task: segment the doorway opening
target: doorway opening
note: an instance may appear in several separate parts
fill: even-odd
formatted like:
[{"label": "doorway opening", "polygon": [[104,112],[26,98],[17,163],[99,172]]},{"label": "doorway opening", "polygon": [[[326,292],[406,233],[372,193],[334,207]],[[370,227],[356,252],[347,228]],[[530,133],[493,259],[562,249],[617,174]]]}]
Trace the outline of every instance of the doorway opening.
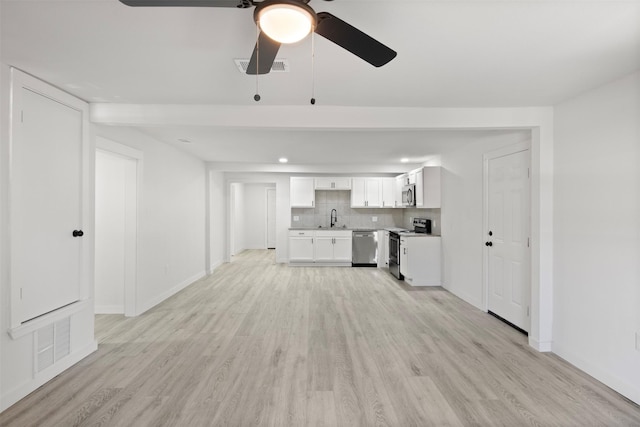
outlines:
[{"label": "doorway opening", "polygon": [[229,187],[228,247],[228,262],[233,262],[234,258],[246,250],[259,250],[276,249],[277,241],[276,224],[277,216],[276,201],[277,195],[275,183],[263,182],[229,182]]},{"label": "doorway opening", "polygon": [[96,314],[122,314],[129,316],[137,316],[136,301],[138,226],[138,206],[141,153],[126,146],[98,137],[96,155],[95,198],[95,285],[94,294]]}]

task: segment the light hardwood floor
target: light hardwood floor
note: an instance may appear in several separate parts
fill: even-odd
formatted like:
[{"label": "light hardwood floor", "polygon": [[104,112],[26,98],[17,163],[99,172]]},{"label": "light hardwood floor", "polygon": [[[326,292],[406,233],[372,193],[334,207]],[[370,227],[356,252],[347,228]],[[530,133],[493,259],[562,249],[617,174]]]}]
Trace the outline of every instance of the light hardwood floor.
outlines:
[{"label": "light hardwood floor", "polygon": [[0,426],[246,426],[253,425],[294,426],[640,426],[640,407],[553,355],[538,353],[528,347],[526,337],[440,288],[412,289],[395,280],[387,271],[367,268],[294,268],[275,264],[273,251],[246,251],[218,270],[136,319],[112,315],[97,316],[98,351],[0,414]]}]

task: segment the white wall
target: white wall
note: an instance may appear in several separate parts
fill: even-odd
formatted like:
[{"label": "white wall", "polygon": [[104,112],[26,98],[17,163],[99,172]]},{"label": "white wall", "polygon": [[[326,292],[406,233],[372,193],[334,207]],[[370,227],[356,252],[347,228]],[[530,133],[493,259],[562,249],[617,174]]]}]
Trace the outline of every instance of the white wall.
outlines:
[{"label": "white wall", "polygon": [[245,245],[244,236],[244,185],[240,183],[232,183],[230,186],[232,206],[230,228],[231,226],[231,256],[236,255],[242,252],[246,249]]},{"label": "white wall", "polygon": [[553,351],[636,402],[640,404],[640,351],[635,349],[635,334],[640,331],[640,72],[559,104],[555,109],[554,260],[554,276]]},{"label": "white wall", "polygon": [[442,168],[442,205],[441,212],[442,242],[443,286],[451,292],[478,308],[483,309],[483,244],[484,240],[483,221],[483,154],[502,147],[522,142],[528,138],[527,134],[516,135],[499,135],[485,138],[456,151],[443,154],[441,158]]},{"label": "white wall", "polygon": [[[94,338],[93,289],[93,238],[90,234],[93,229],[93,191],[89,189],[88,194],[83,193],[83,229],[88,234],[84,239],[83,256],[89,259],[86,265],[87,269],[82,279],[82,289],[87,291],[86,301],[78,311],[70,315],[70,354],[41,371],[35,373],[34,333],[28,332],[19,337],[11,338],[8,332],[11,326],[10,312],[11,298],[11,287],[9,271],[10,258],[8,214],[9,210],[9,143],[10,101],[9,94],[10,82],[9,67],[5,64],[0,64],[0,412],[95,350],[98,345]],[[93,185],[93,173],[94,167],[92,156],[83,157],[89,188]],[[45,315],[36,328],[47,326],[53,322],[47,324]],[[93,150],[93,142],[89,139],[86,146],[89,151]],[[42,175],[41,180],[46,183],[47,176]],[[37,320],[31,325],[38,325]]]},{"label": "white wall", "polygon": [[213,273],[213,271],[225,261],[224,247],[226,236],[226,229],[227,211],[225,203],[225,180],[223,172],[213,171],[209,171],[209,234],[210,238],[209,243],[209,274]]},{"label": "white wall", "polygon": [[143,153],[142,180],[139,211],[138,279],[136,301],[136,312],[140,314],[205,275],[205,246],[206,238],[205,215],[205,184],[207,176],[204,162],[173,147],[158,141],[136,130],[122,127],[101,126],[96,126],[96,134],[103,137],[139,150]]},{"label": "white wall", "polygon": [[[126,210],[125,188],[127,184],[126,179],[126,167],[130,162],[135,172],[135,161],[100,151],[96,152],[96,183],[95,243],[95,291],[94,296],[96,313],[124,313],[125,273],[125,245],[126,241],[125,230],[126,218],[125,214]],[[135,178],[133,184],[135,186]]]},{"label": "white wall", "polygon": [[275,188],[275,183],[265,184],[258,183],[254,184],[244,184],[244,217],[243,221],[244,227],[244,247],[247,249],[267,249],[266,244],[266,188]]}]

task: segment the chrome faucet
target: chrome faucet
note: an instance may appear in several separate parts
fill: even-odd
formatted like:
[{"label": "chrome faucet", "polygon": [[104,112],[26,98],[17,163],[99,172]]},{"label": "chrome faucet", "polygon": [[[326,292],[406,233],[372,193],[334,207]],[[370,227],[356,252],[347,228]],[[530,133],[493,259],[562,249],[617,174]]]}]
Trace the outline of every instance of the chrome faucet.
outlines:
[{"label": "chrome faucet", "polygon": [[336,209],[332,209],[331,211],[330,218],[330,227],[333,227],[337,222],[337,211]]}]

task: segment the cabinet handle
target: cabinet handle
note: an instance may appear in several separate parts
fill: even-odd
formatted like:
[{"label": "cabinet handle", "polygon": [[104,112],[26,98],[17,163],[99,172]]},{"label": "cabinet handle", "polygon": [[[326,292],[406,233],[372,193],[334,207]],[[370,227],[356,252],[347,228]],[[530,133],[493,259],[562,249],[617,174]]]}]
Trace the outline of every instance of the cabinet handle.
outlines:
[{"label": "cabinet handle", "polygon": [[72,234],[74,238],[75,237],[82,237],[84,234],[82,230],[73,230]]}]

